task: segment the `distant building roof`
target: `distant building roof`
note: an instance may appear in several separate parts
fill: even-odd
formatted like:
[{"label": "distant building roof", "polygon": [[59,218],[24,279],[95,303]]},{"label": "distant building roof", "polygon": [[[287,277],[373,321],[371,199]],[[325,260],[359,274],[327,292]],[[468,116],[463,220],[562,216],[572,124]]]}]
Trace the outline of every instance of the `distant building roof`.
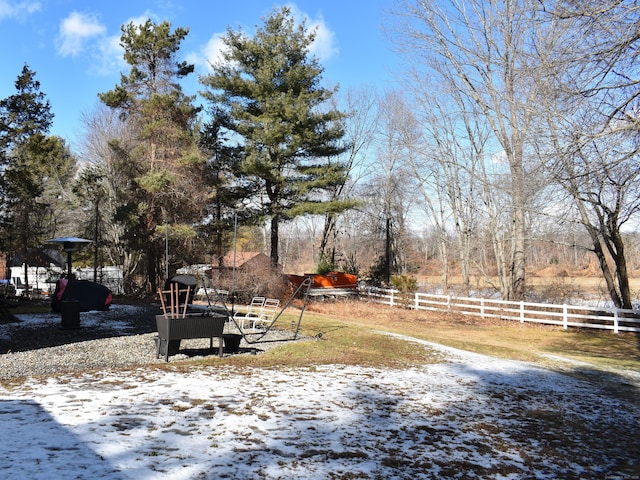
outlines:
[{"label": "distant building roof", "polygon": [[227,268],[233,268],[234,264],[234,257],[235,259],[235,267],[240,268],[244,265],[248,263],[252,263],[255,261],[270,261],[268,256],[261,252],[232,252],[227,253],[223,259],[223,266]]}]

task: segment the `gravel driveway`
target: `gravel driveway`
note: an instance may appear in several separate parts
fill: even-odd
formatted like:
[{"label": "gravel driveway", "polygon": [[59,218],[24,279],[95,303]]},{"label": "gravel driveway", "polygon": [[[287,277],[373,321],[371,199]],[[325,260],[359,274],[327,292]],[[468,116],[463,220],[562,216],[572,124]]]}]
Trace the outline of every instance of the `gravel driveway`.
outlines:
[{"label": "gravel driveway", "polygon": [[[160,313],[160,307],[155,305],[137,305],[113,304],[109,311],[81,312],[81,328],[70,330],[60,329],[61,317],[60,313],[23,314],[15,315],[15,321],[0,323],[0,379],[111,368],[116,368],[164,362],[162,358],[156,359],[154,338],[156,334],[155,315]],[[253,354],[265,351],[292,338],[291,332],[272,331],[257,344],[249,344],[243,340],[237,354]],[[171,361],[217,354],[209,350],[209,339],[182,340],[180,353],[170,358]]]}]

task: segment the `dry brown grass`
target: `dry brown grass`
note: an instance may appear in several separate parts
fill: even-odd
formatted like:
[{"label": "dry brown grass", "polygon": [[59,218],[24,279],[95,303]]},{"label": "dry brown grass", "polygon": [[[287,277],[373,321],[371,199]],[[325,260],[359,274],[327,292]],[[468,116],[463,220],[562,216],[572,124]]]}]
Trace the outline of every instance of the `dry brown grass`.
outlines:
[{"label": "dry brown grass", "polygon": [[[442,355],[435,350],[381,334],[380,331],[402,334],[452,347],[503,358],[534,362],[559,369],[575,375],[583,375],[601,371],[640,370],[639,338],[631,334],[614,334],[606,331],[570,329],[566,331],[559,327],[530,324],[492,319],[483,320],[478,317],[414,311],[355,300],[332,302],[315,302],[308,306],[303,318],[301,333],[309,340],[288,343],[259,355],[241,355],[223,359],[205,359],[206,364],[221,362],[240,367],[254,366],[272,368],[305,367],[324,364],[348,364],[399,368],[441,361]],[[297,312],[283,314],[283,324],[297,319]]]},{"label": "dry brown grass", "polygon": [[478,317],[409,310],[390,307],[365,301],[345,301],[341,302],[315,302],[307,310],[353,325],[404,334],[458,348],[517,360],[546,362],[544,355],[551,354],[592,363],[597,366],[640,370],[640,337],[629,333],[614,334],[608,331],[573,329],[565,330],[560,327],[531,324],[495,319],[482,319]]},{"label": "dry brown grass", "polygon": [[[443,354],[436,349],[384,335],[381,331],[401,334],[461,349],[503,358],[532,362],[581,379],[617,398],[635,404],[640,400],[635,382],[630,382],[628,371],[640,371],[639,338],[631,334],[614,334],[606,331],[570,329],[565,331],[560,327],[496,320],[486,320],[470,316],[458,316],[394,308],[365,301],[352,300],[335,302],[315,302],[308,307],[303,318],[301,333],[311,340],[291,342],[258,355],[240,355],[221,359],[209,357],[202,362],[207,365],[227,364],[237,366],[236,374],[248,374],[247,367],[283,369],[328,364],[344,364],[402,369],[443,361]],[[298,318],[292,313],[284,317],[284,323]],[[172,362],[171,369],[179,366]]]},{"label": "dry brown grass", "polygon": [[[354,323],[337,320],[331,317],[309,312],[305,314],[301,331],[302,341],[291,342],[259,355],[243,355],[229,358],[228,362],[236,366],[285,367],[297,367],[327,364],[337,364],[379,366],[391,368],[405,368],[412,365],[419,365],[440,361],[440,354],[428,348],[418,348],[413,344],[375,332],[371,328]],[[290,321],[287,316],[283,314],[284,322]],[[255,347],[260,348],[259,342]]]}]

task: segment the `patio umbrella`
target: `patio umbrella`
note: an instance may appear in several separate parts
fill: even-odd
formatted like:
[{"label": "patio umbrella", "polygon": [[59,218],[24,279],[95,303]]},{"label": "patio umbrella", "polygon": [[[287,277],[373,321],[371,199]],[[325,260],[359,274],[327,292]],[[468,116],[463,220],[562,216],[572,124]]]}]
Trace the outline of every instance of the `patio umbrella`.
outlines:
[{"label": "patio umbrella", "polygon": [[92,242],[92,240],[85,239],[76,237],[60,237],[47,240],[47,243],[53,243],[57,244],[62,245],[63,251],[67,252],[67,265],[68,275],[70,278],[72,271],[72,252],[79,250],[82,246]]}]

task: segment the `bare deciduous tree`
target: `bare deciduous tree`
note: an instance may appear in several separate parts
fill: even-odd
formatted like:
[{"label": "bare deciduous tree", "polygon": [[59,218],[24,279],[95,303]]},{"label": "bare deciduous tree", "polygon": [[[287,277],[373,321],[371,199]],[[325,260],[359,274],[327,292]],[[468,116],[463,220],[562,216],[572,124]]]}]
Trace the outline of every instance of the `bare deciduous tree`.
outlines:
[{"label": "bare deciduous tree", "polygon": [[369,217],[377,220],[377,230],[382,246],[383,251],[380,256],[382,263],[378,265],[379,277],[388,284],[392,273],[405,272],[408,263],[402,259],[407,253],[406,242],[408,227],[408,218],[413,202],[413,177],[410,170],[410,157],[416,150],[419,134],[416,127],[415,119],[401,94],[394,91],[386,93],[379,103],[379,119],[375,142],[375,157],[371,164],[372,175],[365,188],[364,200],[372,210]]},{"label": "bare deciduous tree", "polygon": [[103,246],[103,253],[112,265],[122,265],[125,291],[130,291],[131,276],[136,269],[142,257],[142,252],[126,248],[124,237],[125,224],[117,221],[117,209],[126,201],[122,196],[128,189],[131,181],[117,165],[129,155],[119,153],[131,151],[137,144],[134,134],[124,121],[120,120],[118,113],[100,103],[93,110],[83,113],[81,118],[84,128],[83,142],[80,146],[80,156],[84,161],[83,170],[91,169],[100,173],[100,183],[103,194],[100,200],[100,218],[101,242]]},{"label": "bare deciduous tree", "polygon": [[[344,177],[344,182],[334,186],[328,191],[331,201],[345,200],[352,196],[354,186],[366,171],[365,163],[367,151],[373,140],[377,119],[377,98],[373,90],[365,87],[358,90],[350,90],[346,93],[345,98],[347,116],[344,120],[345,128],[345,141],[350,147],[343,155],[346,160],[341,160],[348,175]],[[321,257],[329,258],[332,264],[336,264],[336,254],[339,214],[333,211],[329,211],[325,215],[323,231],[319,249]],[[331,252],[326,251],[331,244]],[[338,109],[335,104],[333,109]]]},{"label": "bare deciduous tree", "polygon": [[591,242],[590,250],[595,254],[606,283],[608,294],[617,307],[632,308],[631,295],[623,232],[624,226],[640,212],[640,181],[638,129],[640,125],[638,85],[640,81],[637,57],[640,40],[638,25],[640,9],[636,1],[574,2],[559,1],[546,6],[547,22],[557,25],[555,42],[538,49],[541,55],[540,66],[546,72],[541,99],[548,128],[544,143],[541,147],[542,155],[555,179],[573,199],[579,220],[589,235]]},{"label": "bare deciduous tree", "polygon": [[522,299],[525,293],[526,212],[530,193],[527,187],[527,145],[530,128],[534,118],[534,103],[537,99],[535,76],[528,63],[530,52],[529,42],[533,24],[532,3],[526,0],[489,1],[483,0],[450,0],[446,1],[424,0],[419,1],[405,0],[396,13],[401,20],[395,42],[407,53],[408,60],[423,73],[423,83],[439,83],[467,97],[484,115],[493,135],[492,142],[501,148],[509,167],[509,190],[511,209],[510,227],[508,234],[508,266],[510,282],[505,293],[508,299]]},{"label": "bare deciduous tree", "polygon": [[481,224],[480,215],[487,215],[480,207],[480,190],[489,186],[485,165],[485,147],[488,136],[485,122],[473,104],[465,104],[465,97],[445,89],[421,88],[418,81],[412,83],[422,127],[424,131],[424,144],[421,148],[421,152],[412,157],[412,168],[418,180],[424,209],[435,229],[442,266],[442,281],[444,292],[449,288],[449,263],[452,259],[450,231],[454,232],[461,272],[463,289],[469,293],[472,261],[471,253],[474,241],[478,236],[477,226]]}]

